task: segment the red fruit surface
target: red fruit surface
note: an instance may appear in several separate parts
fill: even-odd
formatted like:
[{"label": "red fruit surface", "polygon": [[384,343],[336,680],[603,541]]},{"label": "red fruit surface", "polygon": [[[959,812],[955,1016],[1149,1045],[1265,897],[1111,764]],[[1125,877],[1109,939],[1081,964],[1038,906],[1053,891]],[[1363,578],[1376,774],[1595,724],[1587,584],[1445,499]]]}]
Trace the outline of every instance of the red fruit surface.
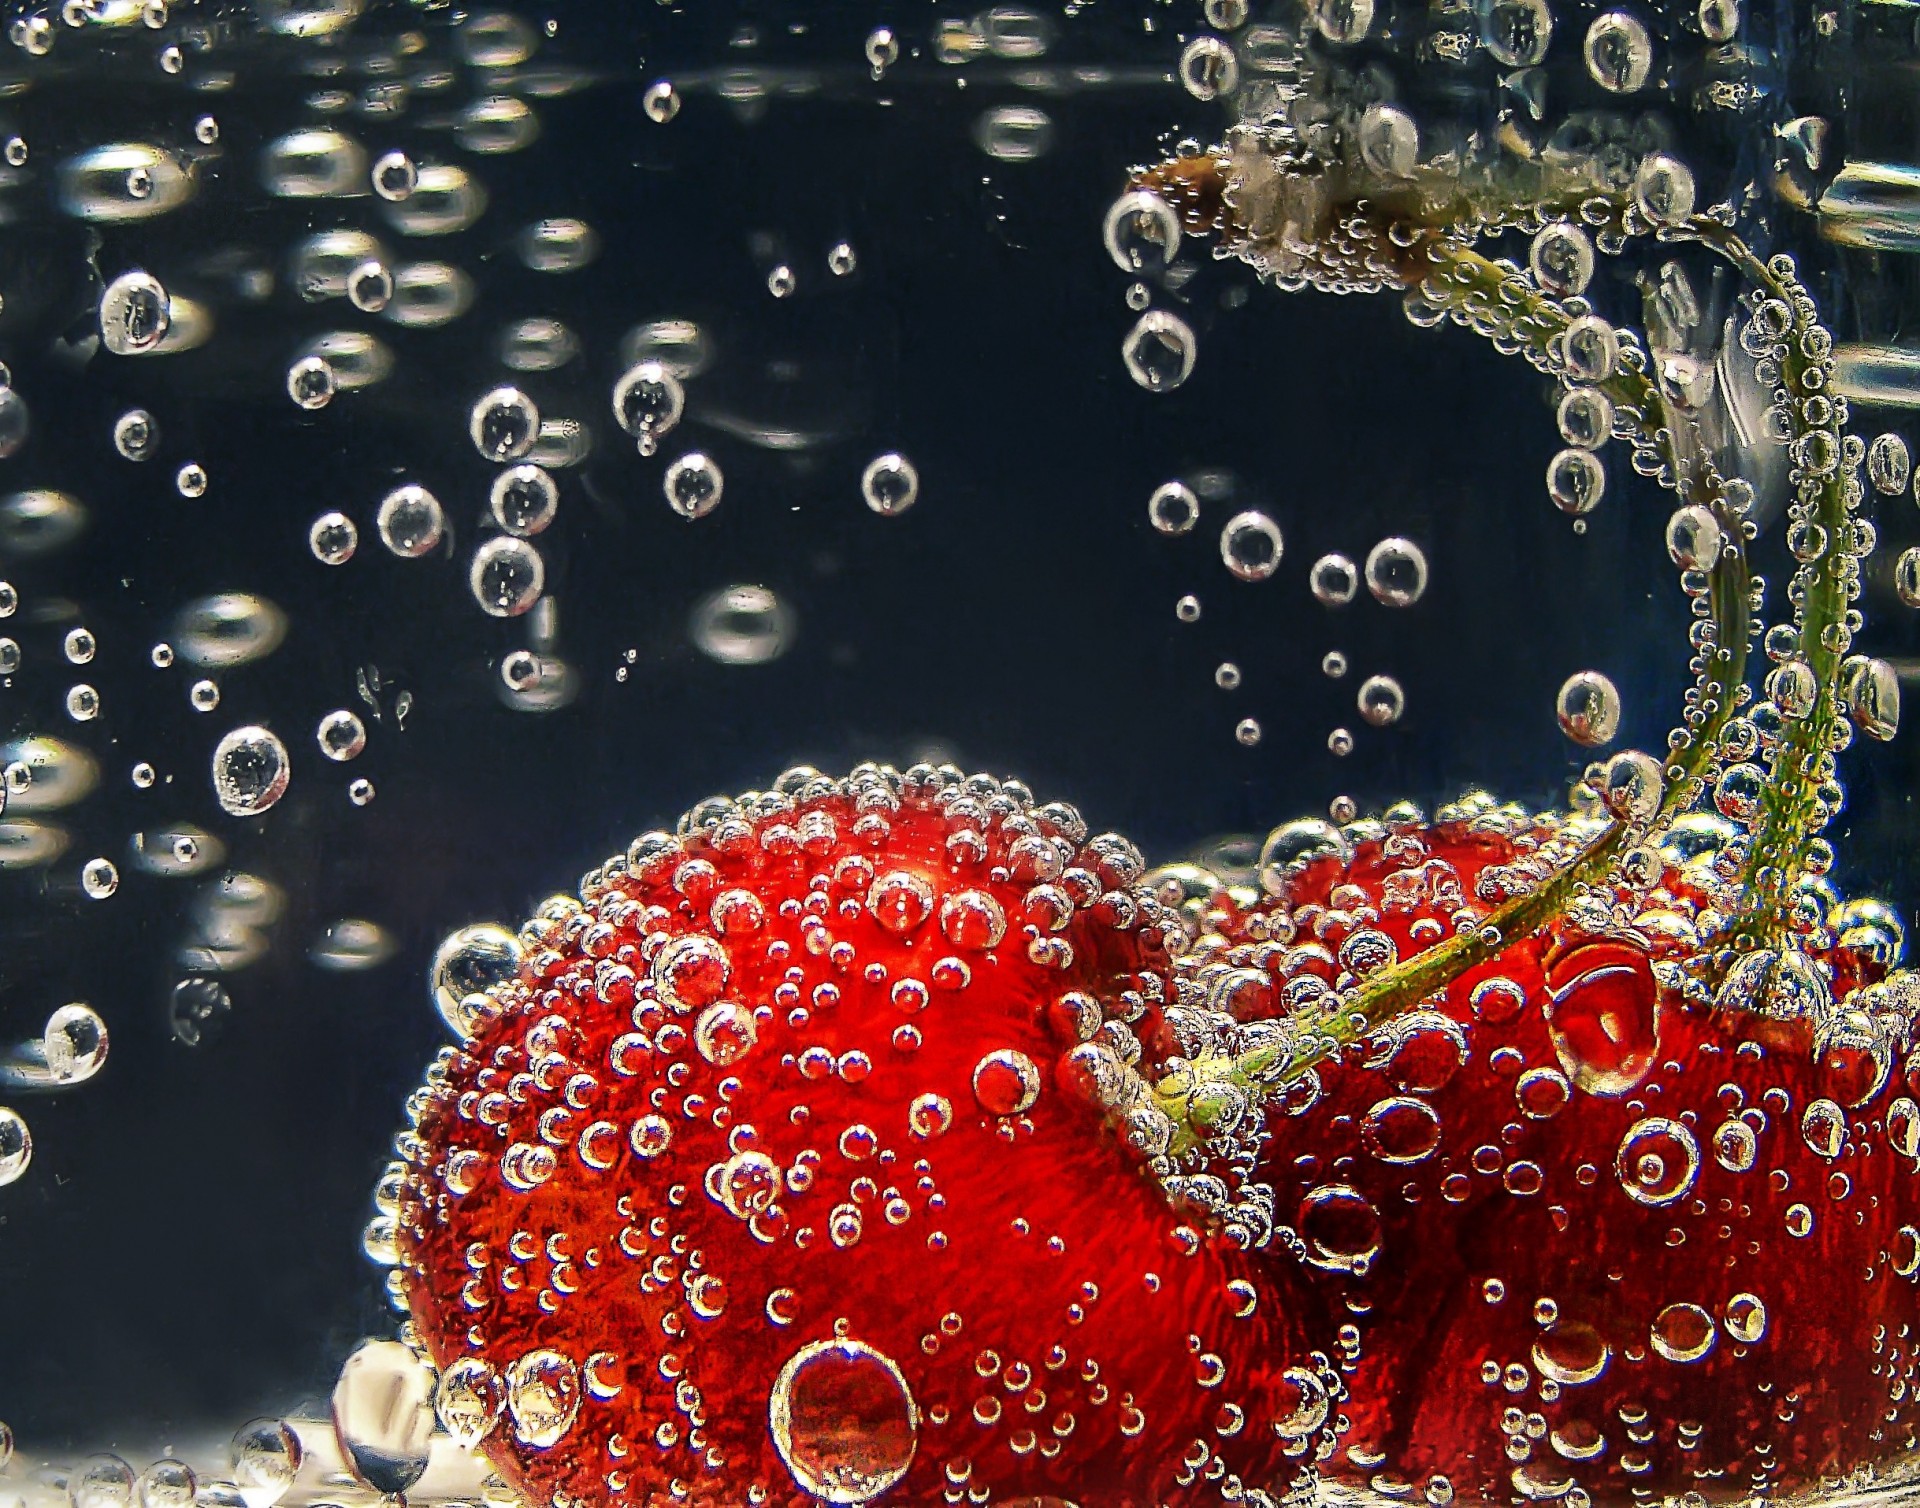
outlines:
[{"label": "red fruit surface", "polygon": [[[1656,982],[1654,962],[1692,949],[1693,876],[1668,867],[1657,884],[1523,941],[1376,1033],[1270,1112],[1264,1172],[1298,1241],[1273,1264],[1290,1281],[1300,1259],[1351,1322],[1338,1360],[1349,1379],[1351,1424],[1328,1475],[1434,1503],[1768,1497],[1858,1475],[1915,1445],[1920,1111],[1886,1049],[1904,1040],[1906,1021],[1843,1016],[1837,1006],[1790,1021],[1708,1007]],[[1352,983],[1340,966],[1377,964],[1385,935],[1404,958],[1450,933],[1463,902],[1484,915],[1500,892],[1480,877],[1525,861],[1546,830],[1482,813],[1480,822],[1397,827],[1295,872],[1278,896],[1253,904],[1218,898],[1212,937],[1186,965],[1216,993],[1277,1012],[1314,995],[1303,974]],[[1832,960],[1841,981],[1880,975],[1886,962],[1856,949]]]},{"label": "red fruit surface", "polygon": [[657,1504],[950,1503],[1047,1499],[1143,1507],[1290,1488],[1332,1444],[1338,1382],[1306,1291],[1255,1279],[1261,1266],[1170,1199],[1062,1055],[1095,1035],[1113,1054],[1152,1063],[1166,1051],[1172,915],[1135,885],[1142,861],[1122,839],[1093,838],[1070,807],[1036,805],[1021,786],[943,771],[864,768],[843,782],[796,770],[771,793],[702,804],[674,837],[649,834],[523,928],[520,976],[493,989],[469,1041],[444,1053],[416,1098],[397,1222],[401,1291],[441,1377],[440,1414],[535,1504]]}]

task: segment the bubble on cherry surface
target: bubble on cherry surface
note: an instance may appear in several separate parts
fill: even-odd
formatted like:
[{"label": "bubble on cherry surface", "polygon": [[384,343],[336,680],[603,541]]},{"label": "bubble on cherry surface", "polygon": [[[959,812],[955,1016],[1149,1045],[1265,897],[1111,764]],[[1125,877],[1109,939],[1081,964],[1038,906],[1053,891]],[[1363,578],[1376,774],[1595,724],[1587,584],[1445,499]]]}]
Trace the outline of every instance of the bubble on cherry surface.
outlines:
[{"label": "bubble on cherry surface", "polygon": [[1278,524],[1259,510],[1247,510],[1232,516],[1222,528],[1219,545],[1221,558],[1231,574],[1242,581],[1255,582],[1266,580],[1278,569],[1284,550],[1283,536]]},{"label": "bubble on cherry surface", "polygon": [[791,646],[796,629],[795,614],[771,588],[757,584],[741,584],[720,588],[700,600],[689,615],[688,636],[702,654],[722,665],[761,665],[778,658]]},{"label": "bubble on cherry surface", "polygon": [[212,776],[215,793],[222,810],[233,816],[256,816],[272,808],[286,794],[291,778],[291,760],[284,743],[266,727],[249,724],[226,733],[217,744],[212,758]]},{"label": "bubble on cherry surface", "polygon": [[1309,1263],[1324,1269],[1366,1276],[1381,1252],[1383,1229],[1379,1213],[1362,1192],[1346,1184],[1324,1184],[1311,1189],[1301,1202],[1296,1223]]},{"label": "bubble on cherry surface", "polygon": [[1136,384],[1150,393],[1166,393],[1182,385],[1192,373],[1197,352],[1197,341],[1190,326],[1177,315],[1167,310],[1150,310],[1142,315],[1126,336],[1122,345],[1123,362],[1129,375]]},{"label": "bubble on cherry surface", "polygon": [[473,1035],[487,991],[514,978],[520,970],[523,949],[516,934],[498,923],[478,923],[458,928],[441,940],[429,970],[429,986],[434,1006],[448,1026],[463,1040]]},{"label": "bubble on cherry surface", "polygon": [[1693,1188],[1700,1166],[1700,1149],[1694,1135],[1684,1124],[1666,1117],[1644,1117],[1634,1123],[1623,1138],[1615,1155],[1615,1172],[1622,1189],[1637,1203],[1659,1208],[1679,1201]]},{"label": "bubble on cherry surface", "polygon": [[813,1498],[837,1505],[866,1504],[904,1478],[917,1452],[920,1412],[900,1367],[889,1356],[856,1339],[811,1342],[793,1354],[777,1374],[768,1399],[768,1425],[776,1451],[799,1487]]},{"label": "bubble on cherry surface", "polygon": [[972,1074],[972,1087],[976,1101],[986,1114],[1001,1117],[1023,1114],[1037,1102],[1041,1091],[1041,1078],[1037,1064],[1017,1049],[1003,1048],[988,1053],[977,1062]]},{"label": "bubble on cherry surface", "polygon": [[1370,550],[1365,563],[1364,578],[1370,593],[1384,605],[1397,608],[1408,607],[1419,601],[1426,589],[1428,578],[1428,564],[1424,551],[1412,540],[1397,536],[1390,536],[1379,541]]},{"label": "bubble on cherry surface", "polygon": [[1561,1318],[1551,1323],[1533,1343],[1530,1356],[1544,1379],[1563,1387],[1585,1385],[1598,1379],[1605,1371],[1611,1359],[1611,1348],[1601,1334],[1588,1323]]}]

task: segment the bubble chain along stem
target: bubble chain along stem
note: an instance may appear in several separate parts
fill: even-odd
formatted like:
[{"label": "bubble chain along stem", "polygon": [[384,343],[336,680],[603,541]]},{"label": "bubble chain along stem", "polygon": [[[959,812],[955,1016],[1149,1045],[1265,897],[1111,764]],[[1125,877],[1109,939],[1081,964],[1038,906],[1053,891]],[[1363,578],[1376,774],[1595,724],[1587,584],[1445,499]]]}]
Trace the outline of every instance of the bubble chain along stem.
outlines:
[{"label": "bubble chain along stem", "polygon": [[1780,382],[1788,394],[1791,453],[1800,490],[1790,514],[1790,528],[1812,543],[1794,551],[1800,560],[1789,588],[1797,654],[1769,675],[1768,694],[1783,718],[1763,794],[1760,822],[1742,873],[1744,892],[1731,935],[1734,953],[1779,946],[1790,932],[1787,914],[1796,882],[1808,867],[1809,848],[1833,813],[1820,788],[1833,777],[1835,751],[1845,746],[1848,730],[1840,689],[1843,661],[1862,619],[1850,605],[1859,594],[1860,561],[1871,547],[1871,525],[1851,519],[1862,495],[1847,483],[1854,465],[1842,427],[1845,401],[1827,399],[1827,422],[1811,423],[1809,399],[1825,395],[1833,373],[1830,338],[1787,256],[1764,263],[1720,226],[1700,237],[1740,269],[1786,316],[1779,336]]},{"label": "bubble chain along stem", "polygon": [[[1671,753],[1657,810],[1641,818],[1611,821],[1567,864],[1532,889],[1501,902],[1477,925],[1370,977],[1343,999],[1338,1015],[1295,1038],[1241,1054],[1200,1060],[1163,1078],[1155,1089],[1159,1106],[1174,1121],[1176,1153],[1203,1137],[1215,1106],[1236,1102],[1221,1086],[1260,1098],[1299,1079],[1340,1050],[1553,920],[1577,892],[1602,880],[1623,849],[1689,809],[1698,798],[1722,731],[1740,703],[1753,615],[1752,581],[1745,550],[1747,526],[1728,501],[1723,480],[1707,463],[1688,464],[1670,428],[1653,423],[1666,405],[1644,370],[1619,363],[1602,384],[1621,415],[1638,415],[1638,436],[1658,452],[1683,500],[1709,508],[1725,541],[1708,579],[1710,637],[1693,660],[1696,677],[1685,725],[1669,737]],[[1417,284],[1418,295],[1483,334],[1522,339],[1530,361],[1550,371],[1562,367],[1552,348],[1575,317],[1519,274],[1450,237],[1432,234],[1424,248],[1433,272]],[[1688,228],[1751,275],[1758,261],[1722,226],[1703,219]]]}]

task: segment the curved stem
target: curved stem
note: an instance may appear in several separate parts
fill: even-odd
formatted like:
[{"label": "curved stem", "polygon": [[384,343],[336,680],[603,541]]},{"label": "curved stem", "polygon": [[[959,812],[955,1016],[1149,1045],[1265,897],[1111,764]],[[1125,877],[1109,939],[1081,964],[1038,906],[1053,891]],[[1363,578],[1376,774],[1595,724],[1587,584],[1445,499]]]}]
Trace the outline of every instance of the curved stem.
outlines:
[{"label": "curved stem", "polygon": [[[1577,890],[1600,881],[1629,841],[1659,828],[1693,805],[1744,683],[1752,607],[1751,581],[1742,526],[1718,478],[1708,468],[1684,466],[1671,430],[1652,421],[1667,408],[1655,384],[1641,371],[1620,369],[1604,383],[1611,399],[1641,415],[1640,437],[1659,451],[1684,499],[1710,508],[1726,541],[1709,575],[1708,602],[1716,639],[1702,653],[1691,725],[1675,735],[1658,812],[1643,828],[1612,821],[1571,860],[1537,886],[1496,906],[1480,923],[1366,979],[1344,999],[1336,1017],[1279,1041],[1232,1057],[1210,1058],[1171,1073],[1154,1088],[1159,1105],[1175,1123],[1177,1149],[1203,1136],[1224,1083],[1243,1094],[1263,1095],[1297,1080],[1340,1050],[1502,952],[1513,941],[1539,930],[1564,911]],[[1420,294],[1469,324],[1505,304],[1534,327],[1528,341],[1540,353],[1573,322],[1571,315],[1524,280],[1461,243],[1435,234],[1426,241],[1426,259],[1440,275],[1420,284]],[[1714,239],[1706,241],[1740,264],[1727,245],[1754,261],[1745,247],[1713,225]]]}]

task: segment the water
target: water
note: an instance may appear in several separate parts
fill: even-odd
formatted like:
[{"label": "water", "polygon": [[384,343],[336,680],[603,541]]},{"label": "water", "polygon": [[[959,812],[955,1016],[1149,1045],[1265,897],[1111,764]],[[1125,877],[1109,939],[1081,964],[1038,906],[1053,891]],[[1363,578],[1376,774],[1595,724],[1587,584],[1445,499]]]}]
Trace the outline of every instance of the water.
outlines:
[{"label": "water", "polygon": [[[1920,597],[1910,458],[1913,18],[1902,6],[1118,2],[945,11],[873,3],[455,8],[334,0],[10,7],[0,126],[0,1227],[0,1507],[429,1502],[1177,1500],[1672,1501],[1900,1490],[1911,1472],[1917,1127],[1901,934],[1914,912],[1912,736],[1898,731]],[[1750,703],[1731,710],[1716,679],[1751,620]]]}]

